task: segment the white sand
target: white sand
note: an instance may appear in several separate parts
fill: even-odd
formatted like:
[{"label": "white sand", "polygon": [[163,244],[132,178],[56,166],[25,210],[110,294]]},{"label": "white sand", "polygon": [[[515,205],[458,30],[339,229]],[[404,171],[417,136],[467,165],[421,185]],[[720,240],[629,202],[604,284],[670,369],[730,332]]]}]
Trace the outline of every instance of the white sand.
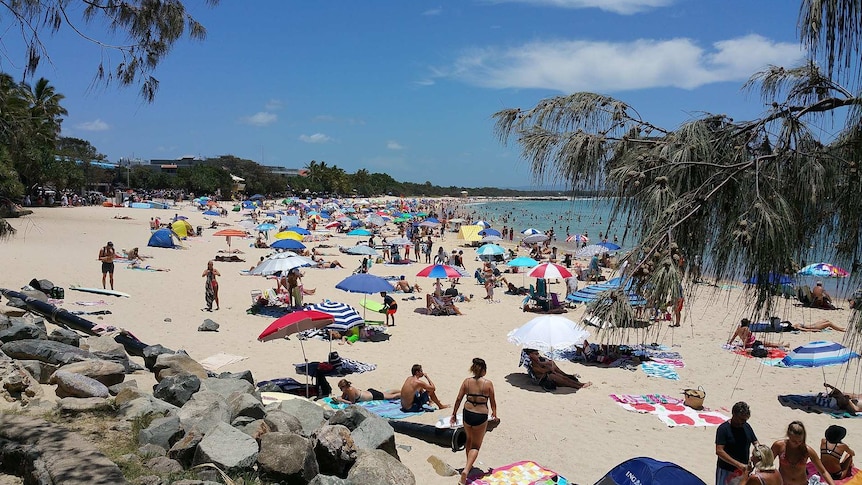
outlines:
[{"label": "white sand", "polygon": [[[728,412],[734,402],[745,399],[752,407],[751,423],[763,443],[781,438],[789,421],[800,419],[808,426],[809,443],[816,447],[827,425],[839,424],[848,428],[847,444],[862,451],[862,420],[836,420],[828,416],[805,413],[780,406],[776,395],[822,391],[824,377],[834,384],[843,368],[787,369],[764,366],[754,359],[741,358],[720,348],[748,307],[740,289],[724,290],[698,285],[699,298],[684,310],[683,327],[671,330],[664,321],[658,341],[681,353],[686,365],[677,381],[648,377],[641,371],[589,367],[564,361],[559,365],[595,384],[577,393],[563,388],[549,394],[530,384],[518,363],[519,349],[506,341],[506,334],[536,315],[519,310],[520,297],[497,293],[502,302],[490,304],[480,298],[485,293],[473,278],[462,278],[461,292],[478,296],[473,302],[458,304],[465,316],[434,317],[421,314],[425,299],[401,301],[405,295],[395,294],[398,303],[397,326],[388,330],[392,337],[387,342],[332,346],[344,357],[378,365],[377,370],[348,377],[360,388],[399,388],[414,363],[421,363],[432,378],[443,402],[451,404],[474,356],[485,358],[496,389],[501,425],[487,434],[476,466],[487,469],[530,458],[578,483],[593,483],[614,466],[630,457],[647,456],[678,463],[711,484],[714,480],[714,427],[666,427],[657,417],[627,412],[610,400],[609,394],[661,393],[679,396],[682,389],[702,385],[707,391],[706,406]],[[18,289],[33,278],[46,278],[67,289],[64,307],[71,310],[110,310],[114,313],[92,321],[126,328],[145,342],[185,350],[198,361],[222,352],[248,358],[224,367],[219,371],[251,370],[258,381],[280,377],[305,378],[295,374],[293,364],[303,361],[298,339],[260,343],[255,338],[273,319],[249,314],[250,291],[274,285],[260,277],[241,276],[238,271],[251,268],[266,251],[248,247],[252,240],[233,241],[233,248],[244,250],[245,263],[216,263],[220,278],[221,311],[204,313],[203,273],[207,262],[228,246],[209,229],[204,237],[190,239],[185,250],[147,248],[149,219],[155,215],[166,221],[179,211],[193,226],[210,225],[194,207],[183,206],[176,210],[150,210],[96,207],[37,209],[32,216],[10,221],[19,231],[12,239],[0,242],[0,287]],[[129,300],[71,291],[69,285],[101,287],[98,250],[110,239],[117,249],[139,247],[152,266],[172,268],[170,272],[132,271],[118,264],[115,288],[133,295]],[[454,484],[457,477],[439,477],[425,460],[433,453],[458,469],[464,465],[464,454],[398,434],[399,456],[422,484]],[[344,269],[305,269],[304,284],[318,291],[306,301],[334,300],[356,305],[362,296],[334,289],[336,283],[358,268],[360,257],[343,255],[334,248],[322,250],[345,265]],[[787,303],[780,317],[796,322],[827,318],[844,325],[849,310],[831,311],[803,309]],[[374,265],[373,275],[404,275],[429,290],[433,281],[413,276],[426,265],[415,263],[409,266]],[[780,335],[793,347],[815,339],[842,341],[843,333],[833,332]],[[324,360],[330,347],[328,342],[312,340],[304,343],[309,360]],[[219,333],[200,333],[195,330],[205,317],[221,324]],[[464,243],[448,232],[442,246],[449,252]],[[426,414],[415,421],[432,425],[449,410]],[[478,267],[472,249],[464,249],[468,271]],[[108,306],[82,307],[73,302],[106,299]],[[129,377],[146,386],[155,382],[148,372]],[[333,237],[327,244],[353,245],[353,237]],[[584,311],[582,306],[566,315],[577,322]],[[226,221],[235,223],[240,217],[231,212]],[[521,285],[519,274],[511,281]]]}]

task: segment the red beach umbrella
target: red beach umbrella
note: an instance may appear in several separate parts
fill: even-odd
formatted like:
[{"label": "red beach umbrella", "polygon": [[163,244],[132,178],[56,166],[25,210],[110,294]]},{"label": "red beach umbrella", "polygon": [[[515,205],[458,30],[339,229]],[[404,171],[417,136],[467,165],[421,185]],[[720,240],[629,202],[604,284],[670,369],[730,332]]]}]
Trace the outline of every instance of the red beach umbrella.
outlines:
[{"label": "red beach umbrella", "polygon": [[334,318],[331,314],[314,310],[303,310],[287,314],[279,318],[273,322],[259,335],[258,340],[264,342],[285,337],[294,334],[307,330],[314,329],[319,329],[334,323]]},{"label": "red beach umbrella", "polygon": [[458,278],[462,276],[454,267],[447,265],[438,265],[440,264],[428,266],[415,275],[419,277],[440,278]]},{"label": "red beach umbrella", "polygon": [[563,279],[568,278],[573,276],[571,272],[563,266],[552,263],[544,263],[535,267],[528,275],[529,277],[551,279],[556,278]]}]

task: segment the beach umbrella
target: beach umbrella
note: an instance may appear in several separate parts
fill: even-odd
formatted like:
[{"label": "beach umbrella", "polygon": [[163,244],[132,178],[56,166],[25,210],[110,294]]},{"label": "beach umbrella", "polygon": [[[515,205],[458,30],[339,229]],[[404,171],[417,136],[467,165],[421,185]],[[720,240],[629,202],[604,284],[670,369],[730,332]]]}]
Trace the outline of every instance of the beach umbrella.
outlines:
[{"label": "beach umbrella", "polygon": [[540,234],[544,234],[540,231],[534,228],[528,228],[524,230],[520,233],[526,236]]},{"label": "beach umbrella", "polygon": [[572,273],[567,269],[560,265],[552,263],[543,263],[536,266],[528,275],[529,277],[534,278],[554,279],[555,278],[563,279],[571,277]]},{"label": "beach umbrella", "polygon": [[270,245],[271,248],[279,249],[296,250],[303,250],[307,247],[299,241],[292,239],[281,239],[277,240]]},{"label": "beach umbrella", "polygon": [[365,323],[363,319],[354,308],[344,303],[336,302],[326,300],[321,303],[310,305],[306,309],[314,310],[329,314],[334,318],[334,322],[324,328],[340,332],[346,332],[355,327]]},{"label": "beach umbrella", "polygon": [[333,222],[328,223],[324,226],[326,229],[330,229],[335,228],[341,226],[342,222],[337,221],[333,221]]},{"label": "beach umbrella", "polygon": [[356,255],[377,256],[378,254],[375,248],[365,245],[356,245],[346,249],[345,252],[352,255]]},{"label": "beach umbrella", "polygon": [[310,259],[291,252],[274,253],[265,259],[248,273],[252,275],[261,275],[265,276],[275,274],[284,274],[295,268],[316,265],[314,261]]},{"label": "beach umbrella", "polygon": [[533,234],[523,238],[523,241],[530,244],[543,242],[548,240],[549,236],[542,234]]},{"label": "beach umbrella", "polygon": [[267,231],[276,229],[276,227],[274,224],[270,223],[266,222],[268,223],[262,223],[255,228],[259,231]]},{"label": "beach umbrella", "polygon": [[849,276],[849,271],[834,265],[826,263],[816,263],[814,264],[808,265],[797,272],[798,275],[819,277],[824,278],[831,278],[829,277],[841,278]]},{"label": "beach umbrella", "polygon": [[311,233],[310,231],[304,228],[297,226],[293,226],[282,229],[286,232],[294,232],[301,235],[310,235]]},{"label": "beach umbrella", "polygon": [[399,238],[394,238],[388,241],[389,245],[402,246],[410,246],[413,244],[412,241],[406,238],[402,237],[397,237]]},{"label": "beach umbrella", "polygon": [[480,231],[479,230],[479,235],[484,236],[495,236],[500,237],[503,235],[498,230],[490,228],[487,228]]},{"label": "beach umbrella", "polygon": [[647,457],[637,457],[625,461],[616,466],[594,485],[629,485],[633,484],[646,485],[707,485],[702,480],[692,473],[678,465],[671,462],[660,461]]},{"label": "beach umbrella", "polygon": [[282,231],[275,234],[274,238],[278,240],[287,239],[292,239],[298,241],[302,241],[304,236],[303,235],[293,231]]},{"label": "beach umbrella", "polygon": [[248,199],[251,200],[263,200],[264,198],[264,196],[260,194],[255,194]]},{"label": "beach umbrella", "polygon": [[247,236],[247,234],[244,230],[232,229],[224,229],[213,233],[213,236],[225,237],[228,247],[232,246],[231,245],[231,237],[241,237],[243,238]]},{"label": "beach umbrella", "polygon": [[547,352],[569,348],[582,344],[589,336],[589,332],[571,320],[559,315],[542,315],[529,321],[522,326],[508,333],[507,338],[509,342],[525,348],[529,348]]},{"label": "beach umbrella", "polygon": [[482,256],[490,256],[501,255],[505,254],[505,249],[498,245],[494,244],[486,244],[477,249],[477,255]]},{"label": "beach umbrella", "polygon": [[[320,329],[335,322],[333,315],[315,310],[302,310],[286,314],[273,322],[259,335],[258,340],[261,342],[265,342],[286,337],[304,331],[314,329]],[[304,349],[303,340],[299,339],[304,362],[308,369],[308,361]],[[309,394],[309,377],[306,371],[306,398]]]},{"label": "beach umbrella", "polygon": [[592,256],[605,253],[610,251],[608,249],[602,246],[596,244],[594,245],[589,245],[578,250],[574,255],[578,258],[583,258],[581,259],[591,258]]},{"label": "beach umbrella", "polygon": [[393,286],[385,279],[378,276],[365,273],[359,273],[348,277],[336,284],[336,288],[347,292],[356,293],[372,294],[384,291],[390,292],[394,290]]},{"label": "beach umbrella", "polygon": [[[619,289],[622,284],[622,278],[617,277],[603,283],[587,286],[578,290],[574,293],[567,296],[567,300],[578,303],[585,303],[595,301],[601,293],[610,290]],[[636,306],[646,305],[646,300],[632,290],[633,280],[629,279],[625,285],[624,289],[631,305]]]},{"label": "beach umbrella", "polygon": [[566,242],[589,242],[589,238],[583,235],[579,234],[573,234],[575,235],[571,235],[566,238]]},{"label": "beach umbrella", "polygon": [[219,216],[220,214],[220,212],[213,210],[207,210],[203,212],[203,215],[214,216]]},{"label": "beach umbrella", "polygon": [[366,222],[369,224],[376,226],[382,226],[386,224],[386,222],[382,216],[375,214],[373,214],[366,218]]},{"label": "beach umbrella", "polygon": [[539,263],[535,259],[528,257],[521,256],[511,260],[506,264],[511,267],[536,267]]},{"label": "beach umbrella", "polygon": [[837,343],[829,341],[813,341],[796,348],[784,357],[781,362],[786,366],[799,367],[817,367],[842,364],[854,358],[860,357],[859,354]]},{"label": "beach umbrella", "polygon": [[495,236],[491,235],[492,236],[486,236],[481,239],[480,242],[485,243],[497,243],[495,242],[503,241],[503,238],[499,236]]},{"label": "beach umbrella", "polygon": [[603,247],[611,251],[615,251],[620,249],[622,248],[618,245],[614,243],[605,241],[606,242],[601,242],[596,245],[598,245]]},{"label": "beach umbrella", "polygon": [[348,236],[371,236],[372,232],[366,229],[355,229],[347,233]]},{"label": "beach umbrella", "polygon": [[[794,285],[794,280],[790,277],[784,274],[772,273],[771,271],[766,278],[769,284],[776,285]],[[745,284],[758,284],[759,278],[755,275],[742,282]]]},{"label": "beach umbrella", "polygon": [[460,272],[454,267],[447,265],[442,265],[438,264],[436,265],[430,265],[419,272],[416,276],[432,278],[458,278],[462,276]]},{"label": "beach umbrella", "polygon": [[431,228],[438,227],[441,223],[428,220],[426,220],[418,224],[421,227],[433,227]]},{"label": "beach umbrella", "polygon": [[475,225],[482,226],[483,228],[487,228],[491,227],[491,224],[489,222],[482,220],[475,222],[472,224]]}]

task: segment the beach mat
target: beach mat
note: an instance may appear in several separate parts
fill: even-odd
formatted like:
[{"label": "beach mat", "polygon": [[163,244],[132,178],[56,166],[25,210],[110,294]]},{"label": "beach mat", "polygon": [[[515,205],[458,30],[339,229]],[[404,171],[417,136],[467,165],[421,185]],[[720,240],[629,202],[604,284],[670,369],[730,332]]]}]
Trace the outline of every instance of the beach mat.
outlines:
[{"label": "beach mat", "polygon": [[709,426],[717,426],[728,420],[728,416],[716,411],[712,411],[707,408],[696,410],[684,405],[682,400],[666,395],[613,395],[609,396],[620,406],[628,411],[647,414],[653,414],[669,427],[686,426],[702,427]]},{"label": "beach mat", "polygon": [[547,485],[551,484],[568,485],[569,483],[566,479],[555,472],[531,461],[521,461],[497,468],[484,475],[477,477],[468,477],[466,484],[479,485]]},{"label": "beach mat", "polygon": [[[844,479],[836,480],[833,479],[833,482],[837,485],[862,485],[862,475],[859,474],[859,469],[854,466],[850,477]],[[819,475],[819,473],[814,463],[809,461],[806,466],[806,470],[807,476],[811,477],[816,474]]]},{"label": "beach mat", "polygon": [[777,395],[778,400],[783,406],[811,413],[826,414],[838,419],[845,418],[855,418],[862,417],[862,414],[855,414],[844,410],[838,409],[834,399],[821,393],[811,393],[807,394]]},{"label": "beach mat", "polygon": [[[401,410],[401,404],[400,400],[382,400],[362,401],[355,404],[360,406],[377,415],[387,419],[403,419],[423,414],[425,412],[431,412],[437,410],[427,406],[423,407],[423,412],[410,412],[406,413]],[[339,410],[347,408],[349,404],[339,403],[328,397],[320,400],[327,404],[333,409]]]},{"label": "beach mat", "polygon": [[220,353],[211,356],[204,359],[199,362],[206,370],[213,372],[227,365],[245,360],[247,357],[220,352]]},{"label": "beach mat", "polygon": [[655,362],[642,362],[641,367],[642,371],[649,377],[659,377],[674,380],[679,380],[680,378],[677,372],[675,370],[673,365]]}]

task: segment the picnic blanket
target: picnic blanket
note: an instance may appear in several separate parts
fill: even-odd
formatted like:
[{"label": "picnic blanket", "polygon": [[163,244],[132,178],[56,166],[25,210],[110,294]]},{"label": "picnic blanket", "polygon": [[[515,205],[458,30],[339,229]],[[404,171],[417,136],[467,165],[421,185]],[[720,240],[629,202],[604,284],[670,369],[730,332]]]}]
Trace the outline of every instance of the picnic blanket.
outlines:
[{"label": "picnic blanket", "polygon": [[570,484],[566,479],[555,472],[535,463],[531,461],[521,461],[494,469],[490,472],[482,476],[478,477],[468,478],[466,483],[474,485],[548,485],[553,484],[566,485]]},{"label": "picnic blanket", "polygon": [[797,409],[812,413],[827,414],[837,419],[846,418],[862,417],[862,414],[855,414],[838,408],[835,399],[830,397],[824,393],[810,393],[806,394],[801,394],[779,395],[777,398],[782,405],[793,409]]},{"label": "picnic blanket", "polygon": [[207,370],[213,372],[227,365],[245,360],[247,357],[220,352],[219,353],[206,358],[198,362]]},{"label": "picnic blanket", "polygon": [[[425,412],[435,411],[435,408],[424,406],[422,412],[408,412],[406,413],[401,410],[401,404],[400,400],[382,400],[362,401],[355,404],[360,406],[377,415],[387,419],[403,419],[423,414]],[[326,397],[321,400],[333,409],[339,410],[344,409],[350,405],[341,403],[335,401],[330,397]]]},{"label": "picnic blanket", "polygon": [[669,427],[684,426],[717,426],[729,419],[729,417],[719,412],[705,408],[699,411],[685,406],[682,400],[668,395],[617,395],[611,394],[610,396],[618,405],[631,412],[654,414]]},{"label": "picnic blanket", "polygon": [[679,380],[679,376],[672,365],[651,361],[641,363],[641,368],[648,377],[660,377],[673,380]]}]

